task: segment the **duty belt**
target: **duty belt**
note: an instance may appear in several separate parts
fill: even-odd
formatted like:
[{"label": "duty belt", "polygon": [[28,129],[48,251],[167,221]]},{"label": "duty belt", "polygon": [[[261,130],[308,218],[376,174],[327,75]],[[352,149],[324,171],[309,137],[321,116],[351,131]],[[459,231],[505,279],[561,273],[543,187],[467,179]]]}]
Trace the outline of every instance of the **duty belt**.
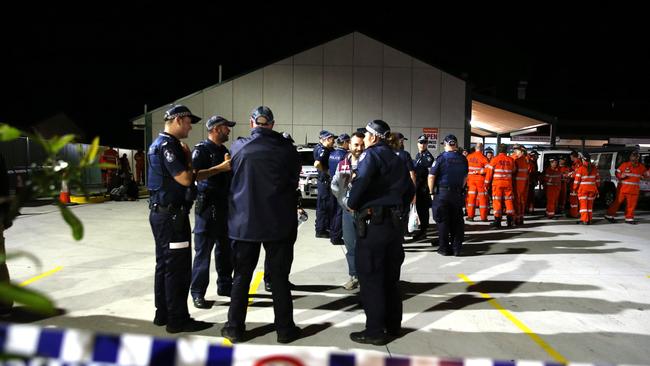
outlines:
[{"label": "duty belt", "polygon": [[175,214],[180,212],[182,213],[183,212],[187,213],[189,211],[183,206],[176,206],[171,204],[166,206],[163,206],[156,203],[150,205],[150,210],[154,212],[161,213],[168,213]]},{"label": "duty belt", "polygon": [[446,186],[439,186],[437,187],[439,192],[442,191],[460,192],[464,191],[463,190],[462,188],[458,188]]}]

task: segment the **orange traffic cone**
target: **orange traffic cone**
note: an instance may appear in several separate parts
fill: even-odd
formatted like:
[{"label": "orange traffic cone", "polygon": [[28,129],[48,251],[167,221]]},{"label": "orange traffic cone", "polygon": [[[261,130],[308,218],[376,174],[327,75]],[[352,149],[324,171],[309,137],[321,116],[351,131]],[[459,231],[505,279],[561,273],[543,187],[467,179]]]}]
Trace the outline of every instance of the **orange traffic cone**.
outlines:
[{"label": "orange traffic cone", "polygon": [[66,204],[70,203],[70,194],[68,185],[66,180],[62,180],[61,189],[59,199],[61,203]]}]

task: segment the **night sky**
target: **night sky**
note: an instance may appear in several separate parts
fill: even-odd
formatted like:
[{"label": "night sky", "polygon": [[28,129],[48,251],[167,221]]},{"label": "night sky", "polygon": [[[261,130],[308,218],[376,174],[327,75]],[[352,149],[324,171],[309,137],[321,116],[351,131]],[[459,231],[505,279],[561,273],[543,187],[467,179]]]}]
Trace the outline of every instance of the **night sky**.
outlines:
[{"label": "night sky", "polygon": [[[430,10],[392,6],[370,10],[345,6],[298,5],[293,14],[272,7],[249,4],[247,9],[226,9],[215,5],[185,6],[140,5],[120,8],[92,3],[87,8],[57,7],[18,10],[2,24],[3,63],[0,79],[2,90],[0,120],[24,128],[58,113],[65,113],[83,128],[88,138],[100,134],[103,143],[125,147],[141,147],[142,133],[131,130],[129,119],[141,114],[145,103],[154,108],[218,82],[218,65],[223,64],[224,80],[244,73],[354,31],[358,31],[464,79],[478,92],[566,120],[642,121],[640,125],[650,129],[650,60],[649,31],[641,9],[601,9],[593,14],[556,9],[511,10],[485,9]],[[520,79],[528,82],[526,101],[517,100],[517,86]]]}]

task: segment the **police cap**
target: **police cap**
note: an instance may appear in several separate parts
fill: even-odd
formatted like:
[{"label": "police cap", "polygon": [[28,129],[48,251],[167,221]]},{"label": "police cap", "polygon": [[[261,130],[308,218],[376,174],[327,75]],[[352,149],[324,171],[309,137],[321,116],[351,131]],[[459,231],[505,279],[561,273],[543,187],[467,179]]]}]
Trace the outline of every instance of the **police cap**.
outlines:
[{"label": "police cap", "polygon": [[337,143],[339,144],[343,143],[347,141],[350,141],[350,136],[348,134],[344,133],[344,134],[339,135],[337,139],[336,140]]},{"label": "police cap", "polygon": [[319,137],[321,140],[331,138],[329,137],[333,137],[336,138],[337,136],[330,132],[326,130],[321,130],[319,134]]},{"label": "police cap", "polygon": [[186,116],[191,118],[191,123],[193,124],[198,123],[201,119],[200,117],[193,115],[191,111],[187,107],[183,105],[177,104],[178,105],[173,105],[168,109],[165,112],[163,117],[165,121],[172,120],[177,117],[186,117]]},{"label": "police cap", "polygon": [[401,132],[397,132],[396,135],[397,138],[401,140],[407,140],[409,139],[405,137]]},{"label": "police cap", "polygon": [[236,122],[230,121],[220,116],[211,116],[206,123],[206,127],[208,131],[215,127],[219,125],[225,125],[229,127],[231,127],[235,126]]},{"label": "police cap", "polygon": [[266,123],[274,123],[274,117],[272,112],[270,108],[266,106],[260,106],[253,110],[251,114],[251,122],[253,122],[257,124],[259,118],[263,117],[266,119]]},{"label": "police cap", "polygon": [[457,139],[455,135],[451,134],[449,134],[444,138],[443,143],[448,145],[453,146],[457,145],[458,140]]},{"label": "police cap", "polygon": [[389,126],[385,121],[381,120],[373,120],[369,122],[368,123],[365,128],[365,132],[368,132],[374,135],[375,135],[379,136],[383,138],[387,137],[390,132],[390,128]]},{"label": "police cap", "polygon": [[418,143],[422,143],[424,144],[428,143],[428,138],[427,136],[423,134],[424,135],[420,135],[417,140]]}]

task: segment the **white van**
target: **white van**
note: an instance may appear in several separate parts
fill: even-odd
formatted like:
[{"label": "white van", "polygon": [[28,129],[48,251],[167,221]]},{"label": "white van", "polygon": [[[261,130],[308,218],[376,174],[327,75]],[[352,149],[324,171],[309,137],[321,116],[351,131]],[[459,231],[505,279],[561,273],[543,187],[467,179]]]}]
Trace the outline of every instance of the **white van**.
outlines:
[{"label": "white van", "polygon": [[[621,145],[617,146],[607,146],[600,148],[587,150],[591,153],[591,160],[598,166],[601,183],[599,189],[600,197],[606,205],[610,205],[614,200],[616,196],[616,189],[618,185],[618,179],[616,178],[615,171],[622,163],[628,161],[630,153],[638,148],[634,146],[626,146]],[[650,181],[642,179],[640,183],[640,199],[646,199],[650,198]],[[640,162],[644,164],[647,169],[650,162],[650,149],[646,148],[642,149],[638,149],[640,153]]]},{"label": "white van", "polygon": [[298,151],[301,164],[301,170],[299,178],[299,186],[302,199],[316,199],[318,195],[318,191],[317,186],[318,182],[317,178],[318,176],[318,172],[314,165],[314,159],[313,152],[315,144],[310,144],[304,145],[297,146],[297,151]]},{"label": "white van", "polygon": [[[572,150],[564,149],[550,149],[548,150],[534,150],[538,152],[539,156],[537,161],[538,169],[541,178],[546,168],[551,165],[549,161],[552,158],[559,160],[560,157],[565,157],[567,166],[571,167],[570,153],[571,155]],[[535,187],[535,207],[545,207],[546,203],[546,198],[545,193],[542,189],[541,185],[538,181]],[[528,150],[529,154],[532,150]]]}]

